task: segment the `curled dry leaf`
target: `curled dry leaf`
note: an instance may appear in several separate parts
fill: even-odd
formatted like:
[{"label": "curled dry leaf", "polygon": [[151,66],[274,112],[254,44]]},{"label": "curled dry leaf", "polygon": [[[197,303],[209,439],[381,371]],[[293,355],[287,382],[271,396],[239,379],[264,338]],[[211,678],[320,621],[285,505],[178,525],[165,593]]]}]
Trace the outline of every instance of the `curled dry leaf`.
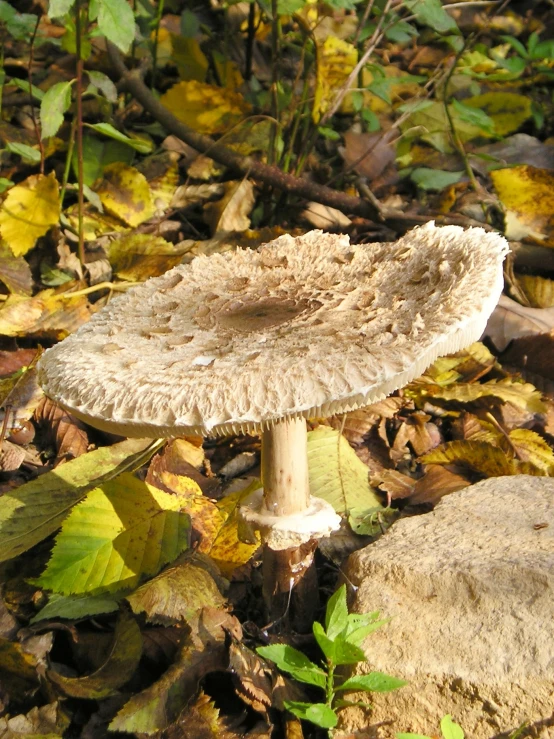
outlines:
[{"label": "curled dry leaf", "polygon": [[44,397],[36,410],[35,417],[38,423],[47,429],[48,436],[54,441],[58,460],[74,459],[87,452],[89,445],[88,435],[85,425],[49,399]]},{"label": "curled dry leaf", "polygon": [[250,181],[245,179],[239,182],[233,181],[225,183],[225,193],[221,200],[206,204],[204,208],[204,219],[210,227],[212,234],[220,232],[242,232],[250,228],[250,220],[249,216],[255,201],[254,184]]},{"label": "curled dry leaf", "polygon": [[335,229],[347,229],[353,222],[340,211],[332,207],[315,202],[309,202],[306,208],[302,211],[301,216],[313,226],[324,230]]},{"label": "curled dry leaf", "polygon": [[0,718],[0,736],[4,739],[25,739],[25,737],[43,737],[47,739],[54,739],[62,736],[70,723],[70,719],[62,710],[59,702],[54,702],[39,707],[34,707],[26,714],[20,714],[12,717],[6,716]]},{"label": "curled dry leaf", "polygon": [[0,280],[7,288],[9,292],[24,295],[29,295],[32,293],[33,281],[31,271],[28,262],[21,256],[15,256],[5,241],[0,241]]},{"label": "curled dry leaf", "polygon": [[485,333],[492,341],[498,350],[503,351],[512,340],[531,335],[547,333],[554,329],[554,308],[531,308],[523,306],[503,294],[488,322]]},{"label": "curled dry leaf", "polygon": [[461,475],[447,469],[441,465],[433,464],[427,464],[424,475],[416,482],[413,493],[409,498],[409,502],[415,505],[427,503],[434,505],[444,496],[454,492],[470,485],[470,481]]},{"label": "curled dry leaf", "polygon": [[554,329],[549,332],[515,339],[508,348],[500,357],[503,364],[511,365],[539,375],[554,381]]}]

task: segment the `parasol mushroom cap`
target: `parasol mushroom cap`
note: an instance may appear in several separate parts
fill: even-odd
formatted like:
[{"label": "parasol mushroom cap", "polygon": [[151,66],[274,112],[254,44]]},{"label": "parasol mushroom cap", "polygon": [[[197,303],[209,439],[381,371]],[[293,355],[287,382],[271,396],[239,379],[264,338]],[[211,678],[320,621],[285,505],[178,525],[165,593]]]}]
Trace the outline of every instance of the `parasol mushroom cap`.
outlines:
[{"label": "parasol mushroom cap", "polygon": [[147,282],[108,304],[72,335],[45,353],[37,368],[44,392],[73,414],[99,428],[128,436],[220,435],[242,431],[256,432],[284,418],[326,416],[351,410],[383,398],[422,373],[438,356],[459,350],[480,337],[503,287],[502,261],[509,248],[504,238],[479,228],[437,227],[430,222],[393,243],[351,245],[348,236],[313,231],[296,238],[285,235],[257,249],[200,257]]}]

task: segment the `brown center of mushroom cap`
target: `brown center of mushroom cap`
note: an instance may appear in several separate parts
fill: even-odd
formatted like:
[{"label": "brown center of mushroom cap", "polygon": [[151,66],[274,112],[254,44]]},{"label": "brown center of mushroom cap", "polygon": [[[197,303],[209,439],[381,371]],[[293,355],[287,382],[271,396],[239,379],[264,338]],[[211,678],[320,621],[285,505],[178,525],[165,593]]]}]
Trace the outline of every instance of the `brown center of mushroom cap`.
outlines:
[{"label": "brown center of mushroom cap", "polygon": [[238,331],[243,333],[256,332],[287,323],[301,315],[312,313],[321,307],[321,302],[305,299],[298,300],[290,299],[281,299],[277,297],[268,297],[256,301],[236,304],[228,306],[216,314],[216,322],[222,328]]}]

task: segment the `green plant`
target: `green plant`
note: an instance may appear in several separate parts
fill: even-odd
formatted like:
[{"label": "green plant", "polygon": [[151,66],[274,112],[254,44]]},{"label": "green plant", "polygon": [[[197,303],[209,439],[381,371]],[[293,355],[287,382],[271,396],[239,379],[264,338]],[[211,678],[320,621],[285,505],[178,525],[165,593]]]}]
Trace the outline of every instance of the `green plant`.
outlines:
[{"label": "green plant", "polygon": [[[440,727],[443,739],[464,739],[465,735],[461,727],[453,721],[450,715],[445,715],[441,721]],[[413,733],[396,733],[396,739],[431,739],[431,737],[424,735]]]},{"label": "green plant", "polygon": [[309,702],[285,701],[286,708],[297,717],[308,721],[322,728],[332,730],[338,722],[336,709],[349,705],[367,705],[363,703],[354,703],[337,697],[337,693],[348,690],[370,692],[387,692],[404,686],[406,681],[378,672],[372,672],[343,679],[335,675],[336,668],[343,665],[351,665],[367,661],[362,645],[365,638],[385,623],[388,619],[379,619],[378,612],[360,615],[348,613],[345,584],[329,600],[326,611],[325,626],[318,622],[313,623],[314,637],[325,658],[319,666],[310,660],[305,654],[286,644],[277,644],[257,648],[258,653],[276,664],[279,669],[290,674],[294,679],[321,689],[325,694],[325,702]]}]

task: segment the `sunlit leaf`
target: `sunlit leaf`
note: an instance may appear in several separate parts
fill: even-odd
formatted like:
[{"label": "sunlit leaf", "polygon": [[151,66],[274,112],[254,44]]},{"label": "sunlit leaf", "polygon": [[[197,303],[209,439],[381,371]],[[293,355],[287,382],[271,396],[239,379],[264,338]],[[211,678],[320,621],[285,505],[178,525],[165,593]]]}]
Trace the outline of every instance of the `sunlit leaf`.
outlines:
[{"label": "sunlit leaf", "polygon": [[206,569],[196,565],[190,560],[179,565],[167,569],[141,586],[134,592],[126,598],[135,613],[145,613],[149,621],[158,624],[168,625],[188,620],[203,607],[221,607],[225,601],[218,588],[213,578]]},{"label": "sunlit leaf", "polygon": [[308,458],[311,495],[325,499],[340,515],[348,515],[351,509],[356,508],[364,510],[382,507],[380,500],[369,484],[369,472],[367,467],[358,457],[347,441],[337,430],[322,426],[308,433]]},{"label": "sunlit leaf", "polygon": [[205,220],[210,226],[213,235],[219,232],[242,232],[248,229],[251,223],[249,216],[255,201],[254,184],[250,181],[245,179],[239,182],[233,181],[225,183],[225,191],[223,196],[220,200],[206,204],[204,208]]},{"label": "sunlit leaf", "polygon": [[52,289],[42,291],[33,297],[26,297],[19,295],[10,295],[7,300],[0,304],[0,335],[9,336],[34,336],[38,338],[63,339],[70,333],[88,320],[94,311],[94,307],[90,304],[85,295],[69,299],[62,294],[58,294]]},{"label": "sunlit leaf", "polygon": [[255,481],[244,490],[224,496],[216,505],[219,513],[224,520],[216,534],[208,554],[218,566],[224,575],[229,577],[235,569],[249,561],[260,545],[259,535],[256,531],[254,543],[244,543],[239,536],[239,510],[243,500],[255,490],[260,487],[260,483]]},{"label": "sunlit leaf", "polygon": [[181,262],[184,251],[161,237],[154,236],[147,234],[132,233],[115,239],[109,244],[109,258],[114,272],[119,278],[132,281],[142,281],[162,274]]},{"label": "sunlit leaf", "polygon": [[57,530],[73,506],[85,498],[89,490],[104,480],[108,480],[147,461],[161,443],[143,439],[130,439],[110,447],[104,447],[84,455],[42,475],[37,479],[20,486],[12,492],[3,494],[0,512],[0,561],[6,561],[29,549]]},{"label": "sunlit leaf", "polygon": [[[477,109],[488,116],[494,123],[494,134],[500,137],[504,137],[518,130],[526,120],[532,117],[532,102],[529,96],[508,92],[488,92],[484,94],[468,98],[463,101],[464,106]],[[479,123],[477,118],[474,122],[481,127],[486,129],[486,124]]]},{"label": "sunlit leaf", "polygon": [[50,669],[47,674],[49,680],[57,686],[65,694],[72,697],[93,700],[100,700],[116,694],[118,689],[130,680],[133,676],[140,660],[142,653],[142,638],[140,630],[132,614],[122,611],[115,628],[113,644],[106,660],[95,672],[90,675],[81,677],[68,677]]},{"label": "sunlit leaf", "polygon": [[523,290],[529,301],[531,307],[538,308],[547,308],[554,307],[554,280],[544,277],[533,275],[522,274],[517,276],[517,280],[519,285]]},{"label": "sunlit leaf", "polygon": [[537,433],[528,429],[522,428],[512,430],[509,435],[510,443],[513,445],[518,456],[521,460],[528,462],[542,471],[544,475],[554,476],[554,452],[549,444]]},{"label": "sunlit leaf", "polygon": [[73,595],[71,596],[65,596],[54,593],[49,596],[48,602],[29,622],[34,623],[44,620],[57,619],[64,619],[77,620],[92,616],[114,612],[119,609],[119,604],[115,599],[107,595],[77,597]]},{"label": "sunlit leaf", "polygon": [[230,129],[250,112],[250,106],[239,93],[199,82],[194,80],[180,82],[168,90],[161,98],[161,103],[181,121],[200,133],[212,134],[217,133],[222,133]]},{"label": "sunlit leaf", "polygon": [[444,387],[431,386],[428,395],[445,400],[455,400],[462,403],[469,403],[488,396],[496,397],[505,402],[509,402],[518,407],[533,413],[540,413],[545,411],[545,406],[541,398],[541,393],[532,384],[514,381],[507,378],[498,381],[494,380],[484,383],[475,383],[471,384],[457,383]]},{"label": "sunlit leaf", "polygon": [[88,493],[84,501],[75,507],[64,522],[46,569],[37,581],[40,586],[62,594],[81,593],[97,594],[136,587],[143,575],[156,575],[164,564],[172,561],[189,546],[190,518],[180,511],[180,497],[159,490],[139,480],[131,474],[124,474]]},{"label": "sunlit leaf", "polygon": [[0,233],[12,250],[15,256],[25,255],[35,244],[38,238],[46,234],[51,227],[59,222],[60,210],[60,204],[57,180],[54,172],[48,175],[33,175],[9,190],[8,194],[0,209]]}]

